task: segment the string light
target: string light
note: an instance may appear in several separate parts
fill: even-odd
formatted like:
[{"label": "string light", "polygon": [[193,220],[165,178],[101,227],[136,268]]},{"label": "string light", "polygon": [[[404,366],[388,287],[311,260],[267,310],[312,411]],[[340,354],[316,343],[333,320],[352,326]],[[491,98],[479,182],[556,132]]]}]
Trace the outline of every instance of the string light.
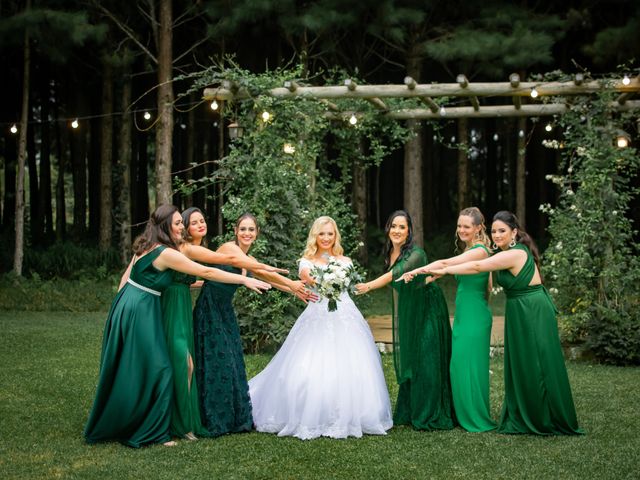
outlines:
[{"label": "string light", "polygon": [[551,132],[553,129],[552,125],[549,123],[545,126],[545,130],[548,132]]},{"label": "string light", "polygon": [[10,131],[12,134],[16,134],[18,131],[18,129],[16,125],[14,124],[10,127]]},{"label": "string light", "polygon": [[539,94],[539,93],[535,87],[534,86],[531,90],[530,95],[533,98],[537,98]]},{"label": "string light", "polygon": [[625,136],[621,135],[619,136],[618,136],[616,140],[616,144],[618,148],[627,148],[629,144],[629,139]]},{"label": "string light", "polygon": [[289,143],[285,143],[283,149],[285,154],[294,154],[296,150],[294,145],[293,145]]},{"label": "string light", "polygon": [[628,75],[625,74],[622,80],[623,85],[629,85],[631,81]]},{"label": "string light", "polygon": [[441,106],[440,110],[439,111],[440,116],[444,116],[446,115],[446,111],[444,106]]},{"label": "string light", "polygon": [[353,113],[349,119],[349,122],[350,124],[355,126],[357,124],[358,120],[354,113]]},{"label": "string light", "polygon": [[497,142],[499,140],[499,136],[496,132],[493,136],[493,140]]},{"label": "string light", "polygon": [[73,129],[77,129],[79,127],[79,123],[77,118],[71,122],[71,126]]},{"label": "string light", "polygon": [[518,134],[519,138],[524,138],[525,134],[526,133],[522,130],[519,130]]},{"label": "string light", "polygon": [[267,122],[271,119],[271,114],[267,111],[263,111],[262,115],[261,116],[262,120],[266,123]]},{"label": "string light", "polygon": [[151,114],[147,111],[145,111],[143,115],[143,118],[146,120],[150,120],[151,118]]},{"label": "string light", "polygon": [[210,108],[214,111],[218,110],[219,106],[219,105],[215,99],[211,102]]}]

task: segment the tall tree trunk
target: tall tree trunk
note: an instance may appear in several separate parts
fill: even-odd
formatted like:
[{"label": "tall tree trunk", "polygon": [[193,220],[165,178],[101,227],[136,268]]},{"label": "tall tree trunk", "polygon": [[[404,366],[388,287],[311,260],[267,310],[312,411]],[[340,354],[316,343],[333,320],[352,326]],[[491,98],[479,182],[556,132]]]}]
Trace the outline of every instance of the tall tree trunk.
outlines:
[{"label": "tall tree trunk", "polygon": [[[71,131],[71,156],[71,169],[73,185],[73,196],[74,200],[73,213],[73,233],[74,237],[81,240],[85,239],[86,234],[87,204],[87,169],[86,165],[87,153],[87,146],[89,131],[88,124],[83,122],[77,129]],[[86,105],[86,97],[82,91],[76,93],[75,103],[76,111],[83,115],[89,110]]]},{"label": "tall tree trunk", "polygon": [[[100,224],[100,160],[102,152],[101,147],[102,120],[97,118],[90,121],[90,145],[89,149],[90,153],[90,160],[88,163],[88,199],[89,221],[88,234],[91,239],[97,240],[99,236]],[[93,108],[102,108],[97,106]]]},{"label": "tall tree trunk", "polygon": [[429,146],[424,153],[424,181],[423,185],[424,189],[423,196],[424,215],[425,225],[432,229],[435,227],[435,211],[434,172],[434,161],[433,163],[434,152],[432,139],[432,130],[430,127],[425,139],[428,143]]},{"label": "tall tree trunk", "polygon": [[[358,225],[362,233],[360,238],[361,244],[358,249],[358,258],[362,264],[368,264],[368,259],[367,252],[368,252],[366,228],[367,224],[367,208],[368,204],[367,199],[367,181],[366,168],[361,161],[357,160],[353,163],[353,169],[352,176],[353,180],[352,185],[352,204],[358,219]],[[359,149],[362,158],[364,155],[364,147],[362,139],[359,140]]]},{"label": "tall tree trunk", "polygon": [[104,59],[103,67],[102,114],[100,170],[100,216],[99,247],[101,251],[105,251],[109,249],[111,245],[112,231],[112,218],[111,214],[113,205],[112,198],[112,168],[113,146],[113,71],[109,59]]},{"label": "tall tree trunk", "polygon": [[458,197],[457,202],[459,211],[469,206],[469,177],[468,132],[468,118],[460,118],[457,123],[458,131],[457,133],[459,146],[457,152],[458,176],[457,174],[458,184]]},{"label": "tall tree trunk", "polygon": [[[16,197],[15,224],[15,237],[13,270],[17,276],[21,276],[22,272],[24,251],[24,212],[25,208],[24,197],[24,178],[25,160],[27,153],[27,135],[29,103],[30,73],[30,65],[31,61],[30,42],[28,29],[26,29],[24,37],[23,81],[21,119],[20,123],[18,155]],[[25,10],[28,11],[31,5],[31,0],[27,0]]]},{"label": "tall tree trunk", "polygon": [[51,147],[49,117],[49,82],[48,77],[42,83],[42,95],[41,113],[42,117],[41,132],[40,167],[40,208],[42,223],[43,243],[49,244],[53,235],[53,220],[51,174]]},{"label": "tall tree trunk", "polygon": [[[223,215],[224,197],[224,184],[222,179],[220,178],[217,183],[217,220],[218,234],[220,235],[224,233],[224,219]],[[225,154],[225,133],[224,118],[221,114],[217,132],[218,159],[222,159]],[[206,154],[204,158],[209,158]],[[220,108],[222,110],[223,106],[222,104]]]},{"label": "tall tree trunk", "polygon": [[[186,151],[184,165],[185,170],[184,177],[187,182],[193,178],[193,168],[192,164],[196,162],[195,156],[196,138],[197,128],[195,118],[195,107],[188,111],[187,124],[187,138]],[[185,206],[189,207],[193,205],[193,195],[189,193],[184,196]],[[195,103],[196,99],[194,93],[189,96],[191,103]]]},{"label": "tall tree trunk", "polygon": [[[42,223],[39,206],[40,189],[38,183],[38,171],[36,159],[35,137],[34,128],[30,128],[27,132],[27,158],[29,181],[29,220],[31,244],[35,245],[40,243],[42,239]],[[33,120],[33,116],[30,110],[29,115],[29,120]]]},{"label": "tall tree trunk", "polygon": [[121,175],[119,185],[120,190],[119,201],[119,245],[120,257],[123,265],[126,265],[129,259],[131,250],[131,169],[132,119],[132,113],[127,109],[131,103],[132,89],[132,80],[130,74],[129,67],[124,72],[123,78],[122,95],[121,101],[123,114],[120,135],[118,159],[118,171]]},{"label": "tall tree trunk", "polygon": [[172,202],[171,172],[173,121],[173,105],[172,66],[173,59],[172,50],[172,0],[161,0],[159,12],[158,59],[158,122],[156,128],[156,206],[162,204],[168,204]]},{"label": "tall tree trunk", "polygon": [[[62,131],[59,121],[55,123],[56,147],[58,162],[58,175],[56,183],[56,226],[55,233],[56,241],[61,242],[66,238],[66,215],[65,192],[65,173],[67,168],[66,163],[67,150],[63,147],[68,143],[63,138],[66,132]],[[59,118],[59,101],[54,104],[54,110],[53,114],[54,118]]]},{"label": "tall tree trunk", "polygon": [[150,213],[148,186],[148,170],[149,166],[148,147],[148,136],[146,132],[141,132],[137,135],[138,143],[138,153],[135,164],[134,173],[135,171],[133,184],[139,187],[134,190],[135,203],[133,212],[133,223],[137,224],[142,222],[146,222],[149,217]]},{"label": "tall tree trunk", "polygon": [[[497,132],[498,121],[494,119],[491,123],[494,133],[488,133],[492,138],[487,140],[487,149],[486,188],[486,197],[484,214],[488,223],[497,210],[498,200],[498,193],[497,189],[498,185],[498,175],[497,177],[498,166],[501,161],[501,154],[500,142],[503,140]],[[496,137],[493,135],[499,135]]]},{"label": "tall tree trunk", "polygon": [[6,140],[5,147],[4,180],[5,186],[4,191],[2,223],[3,230],[9,231],[9,229],[15,228],[16,194],[16,176],[17,152],[18,138],[12,134]]},{"label": "tall tree trunk", "polygon": [[[516,180],[515,184],[516,196],[516,216],[518,217],[521,227],[525,228],[526,222],[526,165],[526,117],[518,118],[518,123],[517,127],[518,131],[517,154],[516,167]],[[524,136],[519,133],[524,131]]]},{"label": "tall tree trunk", "polygon": [[[413,237],[416,244],[422,247],[424,243],[422,181],[423,183],[422,168],[422,126],[420,120],[407,120],[407,129],[413,132],[413,136],[406,142],[404,150],[404,207],[411,215],[413,222]],[[416,54],[409,54],[407,58],[407,74],[418,81],[421,75],[421,57]]]}]

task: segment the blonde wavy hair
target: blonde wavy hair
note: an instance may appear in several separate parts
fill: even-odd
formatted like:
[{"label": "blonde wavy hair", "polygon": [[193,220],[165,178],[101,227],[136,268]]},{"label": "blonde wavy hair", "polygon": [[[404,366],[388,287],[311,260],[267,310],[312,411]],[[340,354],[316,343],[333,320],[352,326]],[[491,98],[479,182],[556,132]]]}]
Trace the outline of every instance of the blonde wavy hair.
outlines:
[{"label": "blonde wavy hair", "polygon": [[326,224],[330,224],[333,226],[335,233],[335,241],[331,251],[331,256],[340,256],[343,254],[344,250],[340,243],[341,237],[337,224],[330,216],[321,216],[315,220],[309,232],[305,249],[303,254],[303,258],[312,259],[318,250],[317,243],[317,236],[319,235],[320,231]]},{"label": "blonde wavy hair", "polygon": [[[481,227],[475,239],[475,243],[481,243],[490,249],[491,242],[486,230],[485,219],[480,210],[476,207],[468,207],[459,212],[459,216],[467,216],[471,218],[474,226],[479,226]],[[460,240],[456,228],[455,239],[456,252],[461,251],[465,251],[467,248],[466,244]]]}]

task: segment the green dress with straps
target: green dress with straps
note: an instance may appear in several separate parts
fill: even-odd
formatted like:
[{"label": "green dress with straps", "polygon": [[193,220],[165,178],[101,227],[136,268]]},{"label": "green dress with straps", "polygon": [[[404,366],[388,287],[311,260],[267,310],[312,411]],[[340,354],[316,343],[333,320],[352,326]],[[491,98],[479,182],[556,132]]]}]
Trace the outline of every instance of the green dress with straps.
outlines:
[{"label": "green dress with straps", "polygon": [[[227,284],[205,280],[194,310],[194,323],[196,374],[202,423],[211,436],[218,436],[229,433],[251,431],[253,425],[252,410],[244,362],[242,341],[232,301],[239,284]],[[214,266],[232,273],[242,273],[239,269],[224,265]]]},{"label": "green dress with straps", "polygon": [[394,363],[399,389],[393,420],[396,425],[406,424],[420,430],[441,430],[452,429],[455,423],[452,402],[449,369],[451,350],[451,330],[447,305],[440,287],[433,283],[425,284],[426,275],[418,275],[410,282],[396,282],[398,278],[407,272],[427,264],[427,256],[423,249],[414,246],[398,258],[392,267],[392,296]]},{"label": "green dress with straps", "polygon": [[523,433],[545,435],[583,434],[578,425],[576,413],[557,328],[556,309],[544,285],[529,285],[535,273],[535,261],[530,251],[525,245],[517,244],[511,248],[525,251],[528,259],[516,277],[507,270],[497,271],[497,282],[503,287],[507,297],[505,314],[504,357],[505,397],[498,429],[499,433]]},{"label": "green dress with straps", "polygon": [[207,431],[202,426],[198,401],[198,392],[194,369],[189,379],[189,358],[195,365],[192,303],[190,286],[197,278],[193,276],[173,271],[172,283],[163,293],[161,299],[163,318],[163,324],[169,355],[173,369],[174,377],[172,409],[170,430],[173,435],[182,436],[188,433],[193,433],[197,435],[207,435]]},{"label": "green dress with straps", "polygon": [[[489,356],[492,315],[488,307],[486,298],[489,278],[488,271],[472,275],[455,275],[458,285],[456,296],[456,307],[452,335],[452,351],[450,369],[452,393],[456,416],[461,427],[468,431],[475,432],[490,431],[497,427],[490,414],[489,391]],[[470,248],[483,248],[489,255],[489,250],[481,243]]]},{"label": "green dress with straps", "polygon": [[100,370],[96,395],[84,433],[87,443],[116,440],[133,447],[163,442],[170,440],[169,426],[170,422],[173,376],[162,325],[160,293],[172,283],[172,270],[159,271],[151,264],[166,247],[160,246],[138,259],[132,267],[130,274],[130,282],[126,283],[113,300],[104,329]]}]

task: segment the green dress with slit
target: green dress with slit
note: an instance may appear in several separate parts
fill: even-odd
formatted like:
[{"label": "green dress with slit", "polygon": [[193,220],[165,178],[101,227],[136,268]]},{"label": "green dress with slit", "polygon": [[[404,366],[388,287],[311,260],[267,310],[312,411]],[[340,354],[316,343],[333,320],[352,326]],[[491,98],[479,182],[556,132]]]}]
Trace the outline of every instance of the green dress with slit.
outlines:
[{"label": "green dress with slit", "polygon": [[159,271],[151,264],[166,247],[160,246],[138,259],[132,267],[129,278],[133,283],[127,282],[113,300],[106,322],[104,330],[99,378],[94,402],[84,433],[87,443],[115,440],[134,447],[170,441],[170,425],[173,376],[162,325],[160,293],[172,283],[172,270]]},{"label": "green dress with slit", "polygon": [[413,246],[398,258],[392,267],[392,296],[394,363],[399,389],[393,420],[395,425],[409,425],[418,430],[442,430],[453,429],[455,422],[452,401],[449,368],[451,353],[451,331],[447,304],[439,286],[433,283],[425,284],[426,275],[418,275],[409,283],[395,281],[406,272],[427,264],[427,257],[423,249]]},{"label": "green dress with slit", "polygon": [[504,357],[505,397],[498,429],[499,433],[523,433],[545,435],[567,435],[583,433],[578,426],[576,413],[557,328],[556,309],[544,285],[528,286],[535,273],[535,261],[530,251],[525,245],[517,244],[514,248],[527,252],[527,261],[516,277],[507,270],[497,272],[497,281],[504,289],[507,298],[505,316]]},{"label": "green dress with slit", "polygon": [[194,371],[189,379],[189,357],[195,364],[194,351],[193,315],[190,285],[197,279],[193,276],[174,271],[171,285],[164,291],[161,299],[163,316],[163,324],[169,355],[173,369],[174,376],[172,410],[170,429],[172,435],[181,437],[188,433],[199,435],[207,434],[201,422],[198,401],[198,390]]},{"label": "green dress with slit", "polygon": [[[457,420],[461,427],[470,432],[480,432],[494,430],[497,426],[490,414],[489,391],[489,355],[492,320],[492,314],[488,307],[486,298],[489,278],[488,271],[472,275],[455,275],[458,285],[456,296],[456,308],[452,333],[452,351],[450,367],[451,383],[454,406]],[[481,248],[489,253],[488,249],[481,243],[470,248]]]}]

